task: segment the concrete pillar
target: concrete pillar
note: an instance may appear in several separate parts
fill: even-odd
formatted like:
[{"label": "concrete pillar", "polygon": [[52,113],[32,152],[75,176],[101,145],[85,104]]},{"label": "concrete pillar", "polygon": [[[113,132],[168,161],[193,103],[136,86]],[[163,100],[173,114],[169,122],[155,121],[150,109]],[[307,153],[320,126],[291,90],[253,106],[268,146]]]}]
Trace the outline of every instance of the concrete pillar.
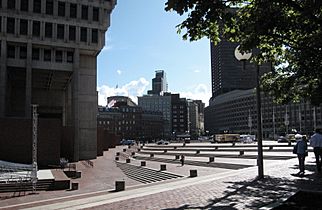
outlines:
[{"label": "concrete pillar", "polygon": [[161,164],[160,167],[160,171],[164,171],[167,170],[166,167],[166,165],[165,164]]},{"label": "concrete pillar", "polygon": [[25,92],[26,90],[25,109],[25,117],[27,118],[31,118],[31,112],[32,94],[32,44],[30,40],[29,39],[27,45],[27,49],[26,68],[26,85]]},{"label": "concrete pillar", "polygon": [[115,159],[115,161],[119,161],[119,156],[116,156]]},{"label": "concrete pillar", "polygon": [[196,154],[200,154],[200,150],[196,150]]},{"label": "concrete pillar", "polygon": [[4,117],[5,116],[6,108],[6,94],[7,76],[7,69],[6,60],[7,54],[6,50],[7,46],[6,40],[1,40],[1,55],[0,74],[0,117]]},{"label": "concrete pillar", "polygon": [[150,154],[150,157],[154,157],[154,154]]},{"label": "concrete pillar", "polygon": [[239,153],[240,156],[244,155],[244,151],[242,149]]},{"label": "concrete pillar", "polygon": [[127,160],[126,158],[126,163],[130,163],[131,161],[132,160],[128,158]]},{"label": "concrete pillar", "polygon": [[124,147],[123,152],[126,152],[126,149]]},{"label": "concrete pillar", "polygon": [[269,146],[269,150],[273,150],[273,146]]},{"label": "concrete pillar", "polygon": [[141,161],[141,166],[146,166],[146,161]]},{"label": "concrete pillar", "polygon": [[77,47],[74,52],[74,62],[73,67],[72,84],[73,88],[72,89],[72,109],[74,132],[74,152],[73,156],[74,160],[72,161],[79,161],[79,135],[80,137],[79,130],[79,99],[78,95],[79,87],[78,89],[79,81],[79,65],[80,59],[79,50]]},{"label": "concrete pillar", "polygon": [[180,157],[180,155],[175,155],[175,158],[177,161]]},{"label": "concrete pillar", "polygon": [[209,157],[209,162],[214,162],[214,159],[216,158],[212,157]]}]

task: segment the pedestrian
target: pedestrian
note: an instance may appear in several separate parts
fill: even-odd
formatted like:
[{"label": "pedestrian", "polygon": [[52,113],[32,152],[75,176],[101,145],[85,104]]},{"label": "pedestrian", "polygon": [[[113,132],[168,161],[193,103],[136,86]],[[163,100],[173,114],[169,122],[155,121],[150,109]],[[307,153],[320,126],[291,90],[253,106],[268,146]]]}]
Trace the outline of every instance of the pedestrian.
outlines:
[{"label": "pedestrian", "polygon": [[310,139],[310,146],[314,147],[313,148],[314,153],[316,160],[316,168],[318,172],[321,172],[321,168],[322,154],[322,128],[320,127],[319,127],[315,129],[315,132]]},{"label": "pedestrian", "polygon": [[181,155],[181,160],[180,158],[181,166],[185,165],[184,164],[185,159],[184,155]]},{"label": "pedestrian", "polygon": [[296,134],[295,137],[296,141],[297,141],[295,146],[294,149],[294,153],[296,153],[298,157],[299,163],[299,170],[298,175],[303,176],[305,172],[305,157],[306,157],[308,153],[307,147],[306,136],[303,136],[299,134]]}]

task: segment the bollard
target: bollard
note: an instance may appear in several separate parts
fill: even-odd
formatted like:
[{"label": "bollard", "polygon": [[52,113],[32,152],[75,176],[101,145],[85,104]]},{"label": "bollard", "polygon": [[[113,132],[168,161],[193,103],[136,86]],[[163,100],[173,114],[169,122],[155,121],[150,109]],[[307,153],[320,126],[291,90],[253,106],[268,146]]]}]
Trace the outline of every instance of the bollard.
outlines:
[{"label": "bollard", "polygon": [[197,149],[196,154],[200,154],[200,150],[198,150]]},{"label": "bollard", "polygon": [[116,152],[116,156],[119,156],[120,154],[120,152]]},{"label": "bollard", "polygon": [[244,155],[244,151],[242,149],[239,153],[240,156]]},{"label": "bollard", "polygon": [[123,152],[126,152],[126,148],[125,149],[124,147]]},{"label": "bollard", "polygon": [[143,149],[143,146],[140,146],[141,149]]},{"label": "bollard", "polygon": [[154,157],[154,154],[150,154],[150,157]]},{"label": "bollard", "polygon": [[234,143],[233,141],[232,146],[235,146],[235,142]]},{"label": "bollard", "polygon": [[135,152],[132,152],[131,155],[134,156],[135,154]]},{"label": "bollard", "polygon": [[197,170],[193,169],[194,170],[190,170],[190,177],[197,177]]},{"label": "bollard", "polygon": [[145,144],[144,142],[142,147],[146,145]]},{"label": "bollard", "polygon": [[214,159],[216,158],[212,157],[209,157],[209,162],[214,162]]},{"label": "bollard", "polygon": [[115,158],[116,161],[119,161],[119,157],[117,155]]},{"label": "bollard", "polygon": [[132,161],[129,159],[130,158],[126,159],[126,163],[130,163]]},{"label": "bollard", "polygon": [[180,155],[175,155],[175,159],[179,159],[180,157]]},{"label": "bollard", "polygon": [[291,146],[291,141],[289,141],[288,144],[288,146]]},{"label": "bollard", "polygon": [[216,145],[215,150],[218,150],[218,146],[217,147]]},{"label": "bollard", "polygon": [[116,192],[120,191],[124,191],[125,189],[125,181],[116,181],[115,184],[115,191],[118,191]]},{"label": "bollard", "polygon": [[142,150],[139,148],[136,150],[139,152]]},{"label": "bollard", "polygon": [[129,150],[131,147],[131,145],[128,145]]},{"label": "bollard", "polygon": [[78,190],[79,186],[79,183],[72,183],[71,188],[71,190]]},{"label": "bollard", "polygon": [[174,149],[177,149],[177,146],[174,146]]},{"label": "bollard", "polygon": [[167,149],[164,149],[164,153],[167,153]]},{"label": "bollard", "polygon": [[184,146],[187,144],[184,142],[183,145]]},{"label": "bollard", "polygon": [[146,166],[146,161],[141,161],[141,166]]},{"label": "bollard", "polygon": [[269,146],[269,150],[273,150],[273,146]]},{"label": "bollard", "polygon": [[161,164],[160,166],[160,170],[163,171],[167,170],[166,169],[166,165],[165,164]]}]

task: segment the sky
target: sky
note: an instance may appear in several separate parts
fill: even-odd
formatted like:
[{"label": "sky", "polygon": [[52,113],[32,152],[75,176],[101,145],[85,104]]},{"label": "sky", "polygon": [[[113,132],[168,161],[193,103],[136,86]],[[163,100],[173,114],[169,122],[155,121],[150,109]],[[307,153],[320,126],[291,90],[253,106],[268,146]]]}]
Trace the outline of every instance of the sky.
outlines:
[{"label": "sky", "polygon": [[168,12],[164,11],[166,0],[118,0],[116,5],[111,15],[111,24],[105,36],[106,41],[105,46],[99,54],[97,66],[98,70],[97,81],[97,89],[99,93],[99,105],[106,105],[106,98],[110,96],[128,96],[135,102],[137,102],[137,97],[146,94],[148,90],[152,89],[152,80],[155,76],[155,70],[164,70],[166,73],[169,92],[174,93],[180,93],[180,97],[189,99],[202,100],[207,106],[211,93],[210,48],[209,40],[205,38],[201,40],[193,42],[186,41],[182,39],[182,35],[177,34],[176,26],[185,19],[174,12]]}]

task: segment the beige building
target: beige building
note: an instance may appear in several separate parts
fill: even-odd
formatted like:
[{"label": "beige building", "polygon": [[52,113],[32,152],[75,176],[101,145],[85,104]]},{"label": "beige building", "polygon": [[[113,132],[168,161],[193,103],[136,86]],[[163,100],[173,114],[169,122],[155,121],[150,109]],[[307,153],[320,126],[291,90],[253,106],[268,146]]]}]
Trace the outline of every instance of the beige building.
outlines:
[{"label": "beige building", "polygon": [[116,0],[1,0],[0,4],[0,32],[1,52],[0,77],[0,118],[18,118],[31,119],[31,104],[38,104],[39,118],[60,119],[63,127],[69,127],[73,129],[71,141],[74,161],[95,158],[97,153],[97,90],[97,56],[105,44],[105,33],[110,24],[110,15],[116,3]]}]

